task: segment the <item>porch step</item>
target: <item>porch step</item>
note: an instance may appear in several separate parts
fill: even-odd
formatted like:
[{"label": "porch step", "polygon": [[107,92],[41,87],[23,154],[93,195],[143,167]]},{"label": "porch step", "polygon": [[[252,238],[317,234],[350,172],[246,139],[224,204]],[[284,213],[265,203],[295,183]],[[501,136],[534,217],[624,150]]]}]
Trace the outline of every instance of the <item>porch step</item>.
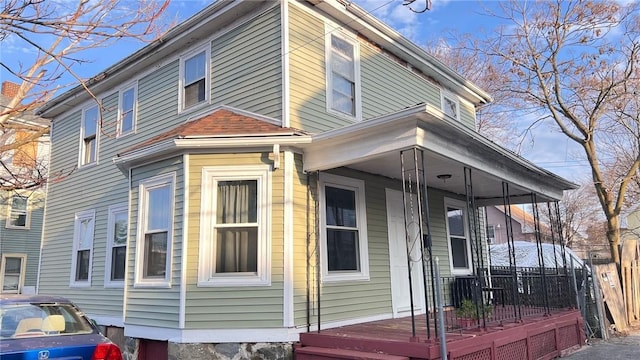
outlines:
[{"label": "porch step", "polygon": [[409,360],[408,357],[378,353],[373,353],[350,350],[331,348],[325,348],[309,346],[305,347],[300,347],[295,349],[295,360],[340,360],[344,359],[359,360]]}]

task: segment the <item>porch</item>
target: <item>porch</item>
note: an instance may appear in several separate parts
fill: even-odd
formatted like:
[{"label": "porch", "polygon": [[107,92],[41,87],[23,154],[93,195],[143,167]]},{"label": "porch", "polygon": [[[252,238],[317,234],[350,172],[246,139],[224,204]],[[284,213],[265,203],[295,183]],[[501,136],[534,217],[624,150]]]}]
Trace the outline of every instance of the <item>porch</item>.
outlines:
[{"label": "porch", "polygon": [[[583,316],[577,308],[576,287],[585,287],[581,269],[537,268],[516,268],[490,267],[486,273],[491,276],[440,277],[441,299],[437,302],[442,304],[442,316],[433,311],[413,315],[332,328],[301,334],[300,341],[294,352],[296,360],[353,359],[380,359],[391,360],[414,359],[440,359],[442,333],[446,339],[447,359],[493,360],[498,359],[552,359],[578,348],[584,343],[585,338]],[[460,310],[467,302],[468,308],[464,315]]]},{"label": "porch", "polygon": [[[557,309],[548,314],[535,311],[518,321],[492,321],[484,327],[459,328],[455,329],[447,325],[446,341],[449,360],[475,360],[552,359],[577,349],[584,341],[583,322],[579,311],[574,309]],[[415,359],[440,359],[440,338],[427,339],[426,321],[420,321],[416,326],[418,336],[412,337],[412,322],[410,317],[404,317],[346,326],[301,334],[299,343],[294,350],[295,360],[324,359],[384,359],[388,360]]]}]

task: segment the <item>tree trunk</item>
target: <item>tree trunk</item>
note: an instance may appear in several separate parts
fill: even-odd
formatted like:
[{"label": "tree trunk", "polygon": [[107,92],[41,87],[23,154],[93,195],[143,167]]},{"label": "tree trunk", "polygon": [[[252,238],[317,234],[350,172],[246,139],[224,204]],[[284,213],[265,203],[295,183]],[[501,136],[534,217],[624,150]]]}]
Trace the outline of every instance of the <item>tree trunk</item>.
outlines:
[{"label": "tree trunk", "polygon": [[620,262],[620,255],[619,251],[620,237],[620,232],[619,215],[613,215],[607,217],[607,238],[609,242],[610,250],[612,261],[616,263],[619,268]]}]

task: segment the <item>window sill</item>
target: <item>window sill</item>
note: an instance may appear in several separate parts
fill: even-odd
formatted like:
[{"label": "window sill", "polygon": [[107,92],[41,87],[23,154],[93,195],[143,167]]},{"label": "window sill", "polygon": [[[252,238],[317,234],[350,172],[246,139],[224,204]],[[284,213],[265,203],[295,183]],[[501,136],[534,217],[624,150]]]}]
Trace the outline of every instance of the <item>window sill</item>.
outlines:
[{"label": "window sill", "polygon": [[124,287],[124,281],[108,281],[104,283],[104,288],[113,289],[123,289]]},{"label": "window sill", "polygon": [[30,226],[18,226],[6,225],[5,227],[6,229],[21,230],[30,230]]},{"label": "window sill", "polygon": [[88,282],[71,282],[69,286],[71,287],[69,288],[89,288],[91,287],[91,283],[87,281]]},{"label": "window sill", "polygon": [[250,276],[231,276],[227,277],[218,277],[200,280],[197,283],[197,287],[240,287],[263,286],[270,286],[271,284],[270,278],[266,277]]},{"label": "window sill", "polygon": [[134,283],[134,288],[158,288],[167,289],[171,288],[171,283],[166,281],[148,281],[140,282],[142,281],[138,281]]},{"label": "window sill", "polygon": [[370,281],[370,277],[368,273],[367,274],[363,273],[342,273],[330,274],[324,273],[322,278],[322,282],[325,283],[346,282],[347,281]]}]

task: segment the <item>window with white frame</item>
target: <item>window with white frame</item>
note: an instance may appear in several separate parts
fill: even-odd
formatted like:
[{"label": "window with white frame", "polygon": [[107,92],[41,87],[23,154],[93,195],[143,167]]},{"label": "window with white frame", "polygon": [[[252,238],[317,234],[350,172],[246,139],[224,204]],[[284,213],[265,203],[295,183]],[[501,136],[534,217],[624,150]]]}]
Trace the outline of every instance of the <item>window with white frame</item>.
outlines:
[{"label": "window with white frame", "polygon": [[442,90],[442,109],[445,114],[455,119],[460,119],[459,108],[459,102],[457,98],[452,94]]},{"label": "window with white frame", "polygon": [[201,234],[201,247],[198,286],[250,286],[270,284],[270,254],[269,217],[271,204],[270,199],[270,166],[260,166],[242,167],[206,167],[202,169]]},{"label": "window with white frame", "polygon": [[9,209],[9,215],[7,220],[6,227],[11,228],[20,228],[25,229],[29,227],[29,213],[28,209],[29,197],[17,194],[12,195],[11,203]]},{"label": "window with white frame", "polygon": [[362,180],[353,179],[330,174],[320,174],[320,209],[323,281],[362,280],[369,280],[369,273],[364,183]]},{"label": "window with white frame", "polygon": [[495,242],[495,229],[496,229],[495,225],[488,225],[487,228],[487,243],[490,244],[496,243]]},{"label": "window with white frame", "polygon": [[109,212],[107,234],[107,249],[106,258],[105,285],[117,287],[123,286],[125,274],[128,227],[128,209],[126,204],[123,204],[109,207]]},{"label": "window with white frame", "polygon": [[326,93],[327,97],[327,108],[329,112],[347,116],[357,120],[361,119],[359,48],[357,40],[351,38],[339,32],[333,31],[327,33],[326,41],[327,87]]},{"label": "window with white frame", "polygon": [[186,56],[181,59],[181,76],[182,90],[181,88],[182,109],[186,109],[201,103],[206,102],[209,98],[209,75],[210,51],[207,49],[202,49],[196,53],[192,53]]},{"label": "window with white frame", "polygon": [[97,159],[97,131],[99,119],[99,109],[97,105],[84,110],[83,114],[81,134],[82,137],[80,159],[80,165],[95,163]]},{"label": "window with white frame", "polygon": [[126,88],[120,92],[119,106],[118,135],[123,135],[134,131],[135,127],[136,119],[137,90],[135,85]]},{"label": "window with white frame", "polygon": [[140,199],[138,224],[139,228],[136,253],[136,285],[146,286],[157,286],[166,287],[170,286],[172,230],[172,225],[174,202],[175,173],[162,175],[140,182],[139,189]]},{"label": "window with white frame", "polygon": [[94,237],[95,219],[95,209],[81,212],[75,214],[74,227],[73,252],[72,257],[71,286],[90,286],[91,282],[92,264],[92,257]]},{"label": "window with white frame", "polygon": [[445,199],[445,204],[446,224],[449,247],[450,262],[452,273],[456,275],[461,274],[467,274],[471,273],[471,255],[470,244],[468,236],[466,213],[466,204],[462,201],[451,199]]},{"label": "window with white frame", "polygon": [[20,293],[24,283],[27,254],[11,254],[7,253],[2,255],[0,266],[0,293]]}]

